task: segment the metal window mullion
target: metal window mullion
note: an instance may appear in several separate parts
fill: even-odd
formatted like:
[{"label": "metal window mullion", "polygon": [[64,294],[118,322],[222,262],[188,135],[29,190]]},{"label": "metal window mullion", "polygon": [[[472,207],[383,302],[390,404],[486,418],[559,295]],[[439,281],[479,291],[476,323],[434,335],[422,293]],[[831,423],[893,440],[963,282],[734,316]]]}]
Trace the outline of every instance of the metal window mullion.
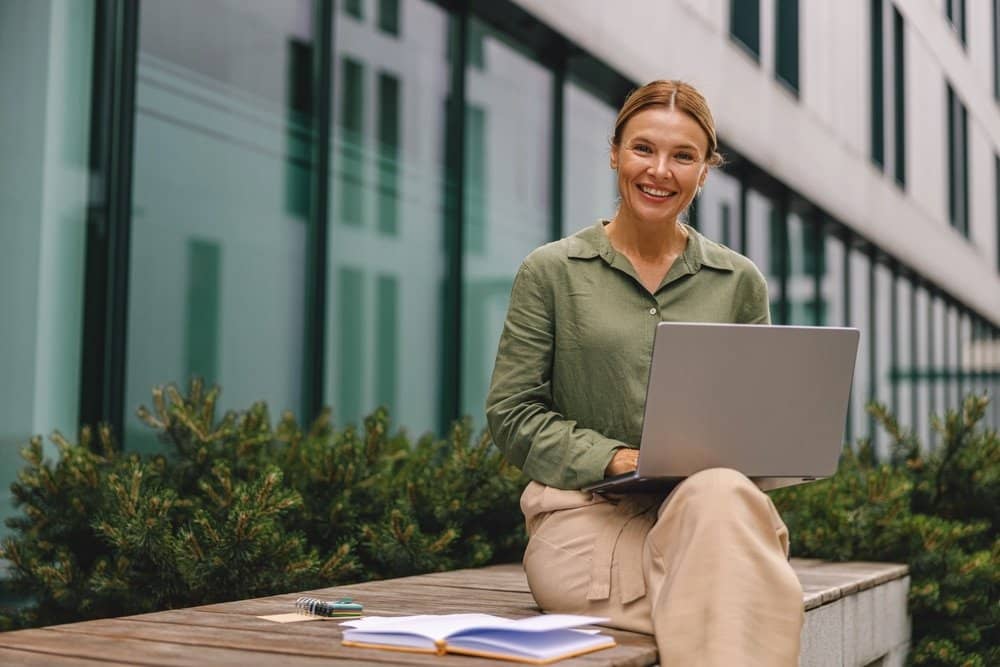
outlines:
[{"label": "metal window mullion", "polygon": [[[844,326],[851,326],[851,271],[850,258],[852,239],[851,231],[845,230],[842,236],[843,252],[842,262],[843,284],[843,318]],[[853,428],[854,416],[853,399],[848,404],[846,430],[848,443],[852,442],[854,437]],[[852,396],[854,391],[854,385],[852,381]]]},{"label": "metal window mullion", "polygon": [[123,435],[128,312],[128,291],[135,114],[135,89],[139,1],[98,0],[95,15],[95,47],[92,95],[90,202],[88,208],[84,330],[82,340],[80,419],[82,423],[107,422],[119,437]]},{"label": "metal window mullion", "polygon": [[790,266],[790,250],[788,221],[790,196],[787,189],[782,188],[778,196],[778,229],[780,246],[779,269],[779,288],[780,292],[779,309],[779,320],[781,324],[790,324],[790,303],[788,293]]},{"label": "metal window mullion", "polygon": [[468,54],[469,12],[467,3],[459,3],[452,11],[452,19],[455,23],[455,39],[450,66],[450,93],[448,97],[447,149],[445,159],[446,217],[444,221],[446,266],[442,315],[442,385],[439,415],[439,433],[446,434],[452,422],[459,417],[461,409],[461,397],[463,345],[463,283],[464,265],[463,244],[465,173],[466,77]]},{"label": "metal window mullion", "polygon": [[747,175],[744,173],[739,173],[739,219],[738,221],[740,233],[740,253],[746,256],[748,247],[747,235],[748,225],[748,194],[749,186],[747,182]]},{"label": "metal window mullion", "polygon": [[[933,316],[934,308],[934,295],[932,289],[928,288],[927,293],[927,369],[928,417],[929,420],[935,412],[936,406],[935,396],[936,386],[935,375],[936,371],[935,364],[936,360],[934,352],[934,320]],[[931,440],[936,439],[932,431],[930,435]]]},{"label": "metal window mullion", "polygon": [[[867,404],[878,399],[878,374],[877,370],[878,356],[878,326],[876,316],[877,287],[876,282],[876,260],[874,247],[869,247],[868,256],[868,320],[869,366],[868,370],[869,378]],[[868,413],[869,436],[874,443],[875,435],[875,420],[874,415]]]},{"label": "metal window mullion", "polygon": [[328,298],[329,203],[331,194],[330,175],[330,155],[332,112],[332,88],[333,34],[335,17],[331,0],[314,0],[313,11],[315,29],[313,55],[313,98],[316,102],[313,111],[313,126],[314,130],[311,215],[309,220],[305,282],[306,294],[306,325],[304,329],[302,418],[307,421],[314,419],[323,408],[326,371],[326,329]]},{"label": "metal window mullion", "polygon": [[899,340],[899,296],[898,292],[899,282],[899,270],[897,262],[893,262],[891,276],[890,305],[890,356],[891,408],[894,416],[898,417],[900,408],[899,385],[899,354],[898,350]]},{"label": "metal window mullion", "polygon": [[821,268],[826,268],[825,245],[826,224],[820,214],[812,217],[809,224],[813,225],[813,246],[812,250],[814,258],[813,267],[813,301],[814,305],[813,324],[819,327],[827,323],[824,321],[822,283],[824,273]]},{"label": "metal window mullion", "polygon": [[564,47],[553,67],[553,106],[551,118],[551,148],[550,171],[551,192],[550,213],[550,240],[560,239],[564,233],[564,194],[565,180],[564,175],[565,125],[564,113],[566,78],[566,51]]},{"label": "metal window mullion", "polygon": [[917,340],[918,333],[917,306],[917,299],[918,283],[909,279],[910,289],[910,306],[909,310],[910,318],[909,327],[910,331],[909,362],[911,389],[911,427],[914,433],[919,433],[918,429],[920,416],[918,412],[919,408],[919,378]]}]

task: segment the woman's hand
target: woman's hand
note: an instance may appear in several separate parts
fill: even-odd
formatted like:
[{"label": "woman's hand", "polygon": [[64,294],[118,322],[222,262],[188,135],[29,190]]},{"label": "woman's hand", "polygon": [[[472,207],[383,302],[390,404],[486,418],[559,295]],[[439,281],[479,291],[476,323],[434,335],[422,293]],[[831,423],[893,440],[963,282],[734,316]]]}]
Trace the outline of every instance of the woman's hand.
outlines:
[{"label": "woman's hand", "polygon": [[614,476],[634,471],[637,466],[638,450],[629,448],[619,448],[615,453],[605,470],[605,477]]}]

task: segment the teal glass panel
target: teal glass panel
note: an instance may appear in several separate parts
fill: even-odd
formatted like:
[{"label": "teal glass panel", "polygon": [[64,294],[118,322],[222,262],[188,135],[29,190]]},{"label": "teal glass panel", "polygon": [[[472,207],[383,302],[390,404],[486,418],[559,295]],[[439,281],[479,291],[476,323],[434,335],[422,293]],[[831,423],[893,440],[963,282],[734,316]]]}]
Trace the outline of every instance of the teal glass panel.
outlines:
[{"label": "teal glass panel", "polygon": [[375,382],[375,398],[379,405],[392,406],[398,404],[397,384],[399,362],[398,343],[400,334],[399,323],[399,278],[395,275],[383,275],[378,277],[375,302],[376,314],[376,328],[377,348]]},{"label": "teal glass panel", "polygon": [[[945,349],[946,345],[944,303],[939,296],[935,295],[931,300],[930,307],[931,344],[930,375],[929,380],[931,384],[932,400],[932,413],[943,417],[947,409],[946,384],[945,370],[946,364]],[[936,432],[932,436],[932,441],[935,446],[940,444],[940,438]]]},{"label": "teal glass panel", "polygon": [[338,221],[350,225],[363,225],[363,204],[365,187],[364,176],[365,170],[364,121],[365,112],[364,77],[364,65],[354,58],[344,56],[342,60],[341,77],[343,91],[339,99],[338,129],[340,142],[339,165],[337,171],[340,177],[338,187],[334,189],[333,196],[340,201]]},{"label": "teal glass panel", "polygon": [[568,235],[594,223],[597,219],[613,217],[617,206],[618,193],[615,173],[610,167],[609,141],[618,111],[609,104],[593,95],[580,85],[570,81],[564,87],[564,145],[563,208],[562,230]]},{"label": "teal glass panel", "polygon": [[466,157],[466,171],[465,250],[463,284],[461,402],[461,412],[471,416],[475,425],[483,427],[485,398],[506,311],[513,277],[523,258],[536,247],[550,240],[550,165],[553,75],[532,57],[479,21],[471,18],[470,29],[483,34],[484,67],[471,67],[466,71],[468,108],[474,110],[466,114]]},{"label": "teal glass panel", "polygon": [[187,376],[198,375],[210,384],[218,381],[218,375],[220,302],[221,248],[218,242],[192,238],[187,241],[187,278],[188,284],[186,314],[185,349]]},{"label": "teal glass panel", "polygon": [[[24,463],[19,454],[32,435],[47,436],[57,429],[72,439],[78,431],[86,217],[88,203],[91,76],[95,6],[90,0],[4,0],[0,5],[0,108],[0,286],[0,378],[0,393],[0,539],[10,534],[3,521],[14,514],[9,488]],[[55,447],[46,442],[46,457],[55,457]]]},{"label": "teal glass panel", "polygon": [[338,423],[357,423],[380,405],[388,406],[393,422],[414,435],[437,431],[442,398],[442,350],[455,343],[444,340],[449,324],[458,313],[444,313],[442,296],[446,271],[446,191],[445,146],[449,128],[444,115],[450,88],[449,68],[444,52],[449,22],[447,13],[436,3],[428,0],[400,0],[399,13],[405,23],[405,39],[389,39],[376,22],[334,21],[334,76],[330,189],[331,229],[327,259],[329,267],[323,402],[331,404]]},{"label": "teal glass panel", "polygon": [[379,74],[378,82],[378,229],[382,234],[394,235],[398,233],[398,223],[400,194],[399,190],[401,106],[400,81],[396,76],[384,72]]},{"label": "teal glass panel", "polygon": [[[144,3],[139,17],[133,199],[127,339],[125,413],[131,416],[138,405],[149,404],[151,387],[171,382],[186,384],[190,372],[210,373],[222,388],[220,409],[244,409],[264,399],[273,413],[302,410],[303,354],[308,188],[315,148],[311,85],[312,3],[306,0],[277,3],[266,1],[179,0]],[[160,449],[150,430],[133,417],[126,420],[125,446],[135,450]]]},{"label": "teal glass panel", "polygon": [[335,336],[341,367],[337,380],[337,400],[335,404],[335,418],[341,423],[352,423],[359,424],[362,417],[361,410],[365,379],[364,373],[365,317],[366,304],[363,293],[365,275],[361,269],[340,265],[337,270],[338,309]]}]

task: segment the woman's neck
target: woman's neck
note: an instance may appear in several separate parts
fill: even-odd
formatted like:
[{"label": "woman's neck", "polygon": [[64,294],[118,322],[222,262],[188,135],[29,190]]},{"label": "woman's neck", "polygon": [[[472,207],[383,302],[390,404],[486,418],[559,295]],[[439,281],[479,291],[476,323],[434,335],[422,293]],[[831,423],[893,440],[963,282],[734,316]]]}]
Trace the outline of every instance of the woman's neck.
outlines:
[{"label": "woman's neck", "polygon": [[676,220],[670,223],[658,223],[652,224],[633,220],[619,211],[611,222],[604,227],[606,233],[613,247],[620,252],[630,256],[636,256],[646,261],[652,261],[669,256],[676,256],[683,253],[688,237],[688,230]]}]

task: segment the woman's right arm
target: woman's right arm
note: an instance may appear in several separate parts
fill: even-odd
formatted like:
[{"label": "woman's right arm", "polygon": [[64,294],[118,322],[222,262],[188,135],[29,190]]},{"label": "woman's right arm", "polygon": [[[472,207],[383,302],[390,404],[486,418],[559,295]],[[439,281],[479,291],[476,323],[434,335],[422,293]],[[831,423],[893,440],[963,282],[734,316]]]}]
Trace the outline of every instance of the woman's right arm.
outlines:
[{"label": "woman's right arm", "polygon": [[487,399],[486,414],[492,439],[510,462],[522,469],[528,477],[547,485],[565,489],[576,489],[602,479],[615,452],[627,444],[606,437],[591,429],[578,427],[576,422],[555,410],[552,393],[552,374],[556,323],[553,289],[534,274],[526,261],[516,274]]}]

